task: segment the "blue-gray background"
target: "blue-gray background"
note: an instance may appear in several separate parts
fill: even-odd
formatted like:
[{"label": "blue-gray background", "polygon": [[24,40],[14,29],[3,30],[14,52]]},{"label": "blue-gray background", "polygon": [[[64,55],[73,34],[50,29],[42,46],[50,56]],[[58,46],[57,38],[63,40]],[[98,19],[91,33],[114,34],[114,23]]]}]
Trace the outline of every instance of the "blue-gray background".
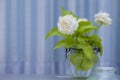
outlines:
[{"label": "blue-gray background", "polygon": [[111,26],[105,28],[101,28],[99,32],[98,33],[101,37],[103,40],[104,52],[102,57],[100,60],[100,66],[113,66],[117,68],[118,73],[120,73],[120,58],[119,60],[120,54],[120,47],[119,43],[120,37],[120,31],[119,33],[120,27],[119,25],[120,21],[119,15],[120,13],[120,8],[119,10],[120,4],[120,0],[0,0],[0,74],[52,74],[57,74],[64,75],[65,73],[65,65],[64,67],[65,61],[65,56],[64,52],[65,52],[63,48],[53,51],[52,49],[55,44],[60,38],[54,37],[50,38],[49,40],[45,40],[45,35],[52,27],[56,26],[56,24],[58,20],[58,18],[61,14],[61,7],[63,6],[68,10],[72,11],[80,17],[82,18],[84,17],[89,19],[90,20],[94,20],[94,14],[95,14],[99,11],[104,11],[110,13],[110,15],[113,21]]}]

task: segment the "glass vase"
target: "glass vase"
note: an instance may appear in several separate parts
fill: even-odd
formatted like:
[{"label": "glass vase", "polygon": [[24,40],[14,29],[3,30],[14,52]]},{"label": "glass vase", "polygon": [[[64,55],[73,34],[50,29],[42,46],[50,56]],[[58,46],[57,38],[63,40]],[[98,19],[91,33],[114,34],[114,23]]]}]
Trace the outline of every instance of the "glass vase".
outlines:
[{"label": "glass vase", "polygon": [[119,80],[118,76],[115,74],[116,70],[114,67],[98,67],[94,69],[94,73],[91,75],[92,76],[87,79],[89,80]]},{"label": "glass vase", "polygon": [[[86,71],[80,71],[82,70],[76,71],[74,65],[72,65],[68,57],[69,54],[74,54],[74,50],[74,49],[66,49],[66,74],[70,76],[82,78],[86,78],[90,76],[93,72],[94,68],[97,68],[95,67],[99,66],[99,58],[98,60],[94,65],[94,67]],[[98,50],[96,50],[98,49],[94,50],[94,52],[97,56],[98,54]],[[79,50],[80,49],[76,49],[75,50]]]}]

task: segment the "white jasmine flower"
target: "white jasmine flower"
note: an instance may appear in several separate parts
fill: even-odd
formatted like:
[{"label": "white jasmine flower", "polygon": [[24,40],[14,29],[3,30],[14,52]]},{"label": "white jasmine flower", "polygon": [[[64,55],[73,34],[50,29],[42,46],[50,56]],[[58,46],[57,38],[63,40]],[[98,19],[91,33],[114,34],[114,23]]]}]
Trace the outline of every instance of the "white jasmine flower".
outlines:
[{"label": "white jasmine flower", "polygon": [[78,22],[87,22],[89,20],[86,18],[82,18],[78,19]]},{"label": "white jasmine flower", "polygon": [[103,26],[107,26],[111,24],[112,20],[109,16],[109,14],[104,12],[100,12],[93,17],[95,17],[95,21],[98,25]]},{"label": "white jasmine flower", "polygon": [[59,19],[58,24],[57,22],[58,28],[58,29],[61,33],[69,35],[67,34],[72,34],[70,35],[75,34],[73,33],[77,30],[78,26],[78,23],[76,19],[76,18],[71,15],[67,15],[65,16],[60,16]]}]

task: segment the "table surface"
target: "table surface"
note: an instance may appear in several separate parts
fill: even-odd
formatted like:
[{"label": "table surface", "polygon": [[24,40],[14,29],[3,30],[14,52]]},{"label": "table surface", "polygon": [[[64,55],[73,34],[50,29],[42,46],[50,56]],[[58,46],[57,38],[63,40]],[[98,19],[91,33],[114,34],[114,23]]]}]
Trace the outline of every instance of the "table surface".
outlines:
[{"label": "table surface", "polygon": [[65,76],[43,76],[37,75],[39,76],[33,75],[0,75],[0,80],[86,80],[84,79],[76,78]]},{"label": "table surface", "polygon": [[62,76],[43,76],[37,75],[39,76],[33,75],[0,75],[0,80],[84,80],[86,79],[73,78],[74,77]]}]

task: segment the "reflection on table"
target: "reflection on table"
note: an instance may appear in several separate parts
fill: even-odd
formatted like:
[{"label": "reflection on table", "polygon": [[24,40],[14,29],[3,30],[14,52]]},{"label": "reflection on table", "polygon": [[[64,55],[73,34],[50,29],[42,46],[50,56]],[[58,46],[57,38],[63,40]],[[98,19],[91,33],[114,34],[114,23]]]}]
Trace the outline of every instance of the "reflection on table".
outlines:
[{"label": "reflection on table", "polygon": [[[49,76],[45,75],[47,76],[43,75],[45,76],[35,75],[0,75],[0,80],[87,80],[82,78],[81,79],[77,77],[73,77],[75,78],[68,76]],[[119,80],[120,80],[120,79],[119,78]]]}]

